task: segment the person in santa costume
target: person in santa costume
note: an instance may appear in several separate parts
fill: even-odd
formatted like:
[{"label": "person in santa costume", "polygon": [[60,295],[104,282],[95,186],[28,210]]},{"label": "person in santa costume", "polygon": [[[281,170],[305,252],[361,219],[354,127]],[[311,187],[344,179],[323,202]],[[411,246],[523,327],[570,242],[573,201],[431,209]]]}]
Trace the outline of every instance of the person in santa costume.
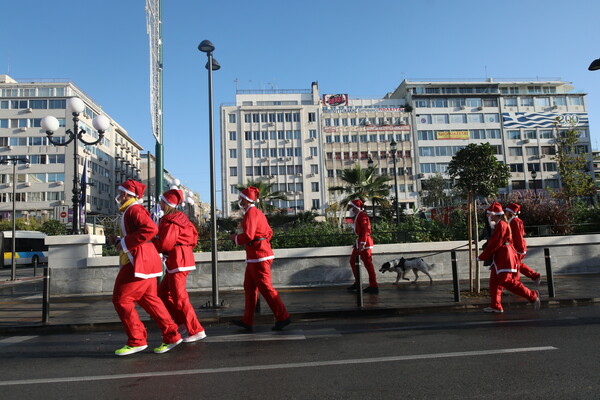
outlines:
[{"label": "person in santa costume", "polygon": [[246,253],[246,268],[244,280],[245,302],[245,308],[242,320],[236,320],[232,322],[249,332],[253,332],[253,325],[254,313],[258,299],[258,292],[262,295],[274,314],[276,321],[272,330],[280,331],[291,322],[290,316],[276,289],[272,287],[271,267],[274,257],[270,242],[273,233],[264,214],[256,206],[260,193],[258,188],[251,186],[240,192],[238,203],[244,214],[240,227],[241,233],[231,235],[231,239],[238,245],[244,245]]},{"label": "person in santa costume", "polygon": [[206,332],[200,323],[190,302],[189,295],[186,289],[186,280],[189,272],[196,269],[193,251],[198,239],[198,233],[195,227],[188,219],[183,212],[177,210],[178,206],[183,203],[183,191],[176,189],[172,189],[167,191],[160,196],[160,207],[163,213],[159,223],[159,229],[158,236],[152,241],[159,252],[166,256],[166,265],[167,273],[161,282],[158,289],[158,295],[162,299],[174,321],[179,325],[185,325],[188,335],[182,339],[184,343],[190,343],[206,338]]},{"label": "person in santa costume", "polygon": [[120,222],[122,237],[116,248],[120,250],[119,263],[120,269],[115,281],[112,300],[115,308],[125,328],[128,338],[127,344],[114,352],[119,356],[126,356],[144,350],[147,346],[147,332],[135,308],[135,303],[139,304],[156,322],[162,333],[162,343],[159,347],[154,349],[154,353],[164,353],[170,350],[182,341],[176,325],[162,301],[157,294],[157,277],[162,275],[162,264],[160,256],[151,241],[158,232],[158,228],[151,218],[147,210],[141,205],[139,200],[143,197],[146,186],[140,182],[129,179],[118,187],[116,200],[120,206],[119,210],[122,214]]},{"label": "person in santa costume", "polygon": [[519,273],[520,273],[531,279],[539,286],[541,282],[541,274],[533,270],[522,261],[526,254],[527,250],[527,244],[524,238],[524,226],[523,222],[518,215],[520,212],[520,205],[515,203],[511,203],[504,208],[512,232],[514,248],[519,256]]},{"label": "person in santa costume", "polygon": [[478,256],[478,260],[487,260],[492,259],[490,270],[489,290],[491,299],[490,307],[483,308],[485,312],[496,313],[503,313],[503,308],[501,302],[501,298],[504,287],[505,288],[516,294],[525,298],[534,305],[535,310],[540,308],[540,301],[539,292],[530,290],[520,282],[518,273],[519,257],[513,245],[513,241],[510,227],[499,202],[495,202],[488,208],[487,213],[490,225],[493,230],[492,235],[488,241],[486,246],[482,253]]},{"label": "person in santa costume", "polygon": [[355,217],[353,226],[357,239],[353,246],[353,250],[350,259],[350,263],[355,281],[353,285],[348,288],[348,290],[354,290],[358,289],[357,276],[356,256],[359,255],[368,273],[369,281],[369,286],[362,292],[375,294],[379,293],[375,270],[372,260],[372,251],[374,244],[371,234],[371,227],[369,218],[364,209],[364,204],[362,200],[356,199],[351,202],[348,206],[351,217]]}]

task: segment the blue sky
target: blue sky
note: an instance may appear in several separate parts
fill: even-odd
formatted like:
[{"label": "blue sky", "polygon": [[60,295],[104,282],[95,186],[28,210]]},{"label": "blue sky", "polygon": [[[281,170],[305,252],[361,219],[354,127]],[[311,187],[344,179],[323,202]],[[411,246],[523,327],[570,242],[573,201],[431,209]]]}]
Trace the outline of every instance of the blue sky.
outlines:
[{"label": "blue sky", "polygon": [[[352,0],[256,1],[230,1],[163,0],[165,166],[185,184],[198,193],[203,201],[209,201],[208,122],[206,55],[196,50],[200,40],[209,39],[217,46],[214,55],[223,68],[214,73],[215,116],[218,120],[218,104],[235,102],[236,78],[239,89],[309,89],[312,81],[318,81],[321,93],[343,92],[355,98],[381,97],[398,86],[403,79],[466,78],[559,78],[573,83],[577,91],[587,93],[593,147],[598,149],[600,140],[600,71],[591,72],[586,69],[592,60],[599,57],[597,20],[600,13],[600,3],[596,0],[561,1],[551,0],[508,0],[503,2],[422,0],[418,1],[385,0],[370,2]],[[0,27],[0,74],[8,74],[14,78],[65,78],[73,81],[97,102],[147,150],[154,152],[149,110],[149,56],[144,0],[75,1],[71,0],[21,0],[3,3]]]}]

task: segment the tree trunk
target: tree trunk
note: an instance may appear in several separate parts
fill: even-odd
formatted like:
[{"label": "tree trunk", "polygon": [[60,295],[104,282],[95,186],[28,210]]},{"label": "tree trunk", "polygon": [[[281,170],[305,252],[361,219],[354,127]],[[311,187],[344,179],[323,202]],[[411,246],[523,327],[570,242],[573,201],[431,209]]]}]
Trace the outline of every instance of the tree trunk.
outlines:
[{"label": "tree trunk", "polygon": [[472,236],[472,196],[470,191],[467,198],[468,204],[468,242],[469,272],[469,290],[472,294],[473,290],[473,259]]},{"label": "tree trunk", "polygon": [[475,255],[474,259],[475,271],[475,292],[479,294],[481,289],[480,280],[480,264],[476,258],[479,253],[479,243],[478,220],[477,201],[475,198],[474,205],[475,203],[474,210],[474,221],[475,243]]}]

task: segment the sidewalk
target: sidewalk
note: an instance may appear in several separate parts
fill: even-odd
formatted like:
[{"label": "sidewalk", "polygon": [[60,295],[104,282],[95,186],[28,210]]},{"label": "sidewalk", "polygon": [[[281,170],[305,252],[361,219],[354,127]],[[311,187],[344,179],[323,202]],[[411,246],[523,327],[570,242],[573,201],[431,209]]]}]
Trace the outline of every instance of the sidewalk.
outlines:
[{"label": "sidewalk", "polygon": [[[452,281],[434,281],[431,286],[428,280],[423,278],[416,284],[404,282],[397,286],[387,283],[380,286],[380,293],[376,295],[364,294],[364,307],[358,308],[356,292],[347,292],[347,285],[337,286],[278,289],[283,300],[293,320],[320,318],[338,318],[358,316],[369,316],[404,315],[412,313],[455,311],[479,311],[490,303],[487,294],[487,279],[481,281],[482,295],[468,295],[468,282],[461,282],[461,302],[455,302]],[[42,324],[42,283],[40,278],[23,278],[16,281],[0,280],[0,334],[49,333],[92,330],[121,330],[121,324],[113,307],[110,295],[51,297],[49,324]],[[555,298],[548,298],[548,283],[544,282],[538,287],[527,278],[522,281],[528,288],[541,290],[542,308],[594,304],[600,303],[600,274],[554,276]],[[204,306],[212,302],[212,294],[208,292],[189,293],[202,325],[224,324],[243,316],[244,296],[242,291],[219,292],[219,302],[225,305],[217,309]],[[531,306],[524,300],[504,291],[503,304],[506,312]],[[273,317],[265,301],[261,300],[261,312],[256,314],[255,324],[273,324]],[[138,307],[142,321],[150,321],[149,316]],[[154,326],[153,321],[148,326]]]}]

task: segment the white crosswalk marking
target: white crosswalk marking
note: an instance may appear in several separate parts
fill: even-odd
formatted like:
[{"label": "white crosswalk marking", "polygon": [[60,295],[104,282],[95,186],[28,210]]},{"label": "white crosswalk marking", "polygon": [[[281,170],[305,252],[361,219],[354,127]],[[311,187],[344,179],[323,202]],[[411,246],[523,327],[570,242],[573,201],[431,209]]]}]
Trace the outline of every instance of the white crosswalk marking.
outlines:
[{"label": "white crosswalk marking", "polygon": [[15,336],[0,340],[0,347],[4,347],[15,344],[23,342],[38,337],[36,336]]}]

